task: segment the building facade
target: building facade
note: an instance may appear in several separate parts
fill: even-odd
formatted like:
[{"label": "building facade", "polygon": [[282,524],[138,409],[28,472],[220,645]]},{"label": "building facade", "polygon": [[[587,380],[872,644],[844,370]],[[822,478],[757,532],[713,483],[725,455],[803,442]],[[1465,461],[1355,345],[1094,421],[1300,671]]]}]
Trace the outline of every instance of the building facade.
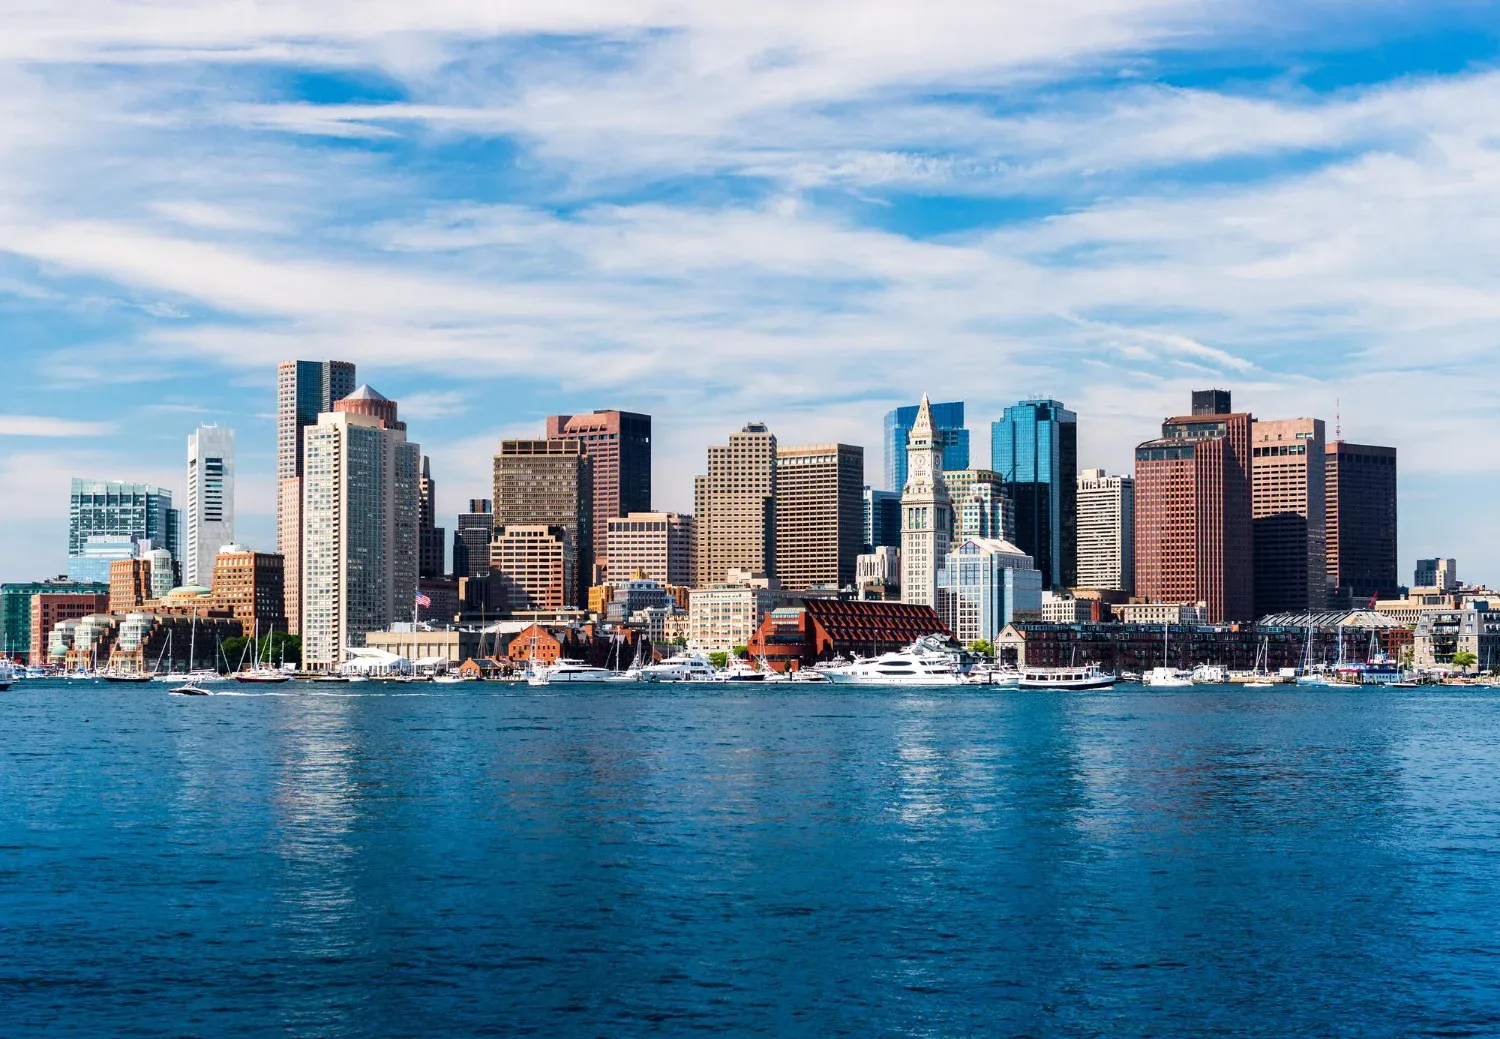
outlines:
[{"label": "building facade", "polygon": [[212,600],[216,608],[225,610],[240,623],[245,632],[263,636],[273,631],[286,631],[284,559],[279,554],[255,552],[242,545],[232,544],[223,547],[214,559],[212,579]]},{"label": "building facade", "polygon": [[710,445],[707,454],[707,474],[695,478],[696,586],[706,587],[723,582],[731,569],[775,575],[776,555],[776,516],[777,440],[765,424],[753,421],[731,436],[727,445]]},{"label": "building facade", "polygon": [[953,515],[942,468],[942,445],[932,421],[925,393],[907,440],[908,459],[907,478],[902,497],[902,602],[938,608],[938,577],[951,545]]},{"label": "building facade", "polygon": [[1009,497],[1002,477],[993,470],[971,468],[945,472],[944,477],[954,512],[954,538],[985,538],[1014,542],[1016,524],[1014,504]]},{"label": "building facade", "polygon": [[608,519],[608,541],[614,546],[609,556],[606,582],[617,584],[629,580],[639,572],[664,584],[687,586],[693,582],[696,570],[694,517],[670,512],[633,512],[623,516]]},{"label": "building facade", "polygon": [[1398,529],[1397,452],[1395,448],[1356,444],[1338,440],[1325,445],[1325,522],[1327,555],[1326,572],[1330,598],[1343,605],[1366,603],[1376,598],[1393,597],[1399,588],[1397,537]]},{"label": "building facade", "polygon": [[557,610],[574,608],[579,602],[577,576],[579,570],[574,552],[572,531],[561,525],[528,525],[516,524],[498,528],[490,547],[490,580],[495,589],[495,604],[510,613],[529,610]]},{"label": "building facade", "polygon": [[489,568],[489,547],[494,531],[494,518],[492,501],[488,499],[469,499],[467,512],[458,514],[453,544],[452,566],[454,579],[475,578],[487,575]]},{"label": "building facade", "polygon": [[1254,538],[1253,552],[1255,616],[1301,610],[1320,610],[1327,606],[1325,496],[1326,459],[1323,421],[1315,419],[1253,420],[1251,459]]},{"label": "building facade", "polygon": [[864,543],[861,550],[865,554],[871,554],[881,547],[899,549],[901,527],[900,492],[877,490],[865,486],[862,493],[864,528]]},{"label": "building facade", "polygon": [[[652,419],[650,415],[614,410],[601,410],[589,414],[549,416],[546,421],[546,438],[551,439],[569,439],[581,442],[591,461],[593,520],[593,566],[602,573],[609,568],[608,520],[635,512],[650,512],[652,495]],[[595,574],[582,575],[591,581]]]},{"label": "building facade", "polygon": [[110,570],[109,613],[122,613],[140,609],[145,602],[154,598],[151,579],[152,575],[151,561],[147,559],[133,558],[112,562]]},{"label": "building facade", "polygon": [[893,602],[846,601],[829,598],[811,598],[802,603],[770,609],[745,644],[750,658],[764,659],[771,668],[780,671],[795,670],[837,657],[874,656],[903,648],[924,636],[950,634],[932,607]]},{"label": "building facade", "polygon": [[319,414],[332,411],[335,403],[353,393],[356,387],[354,363],[339,361],[303,361],[291,360],[278,363],[277,458],[277,525],[276,552],[284,557],[286,580],[286,612],[290,632],[301,633],[301,555],[304,452],[304,429],[317,423]]},{"label": "building facade", "polygon": [[[25,656],[30,667],[41,667],[48,665],[48,645],[51,632],[62,622],[80,620],[87,616],[105,614],[109,612],[109,593],[100,591],[86,592],[40,592],[30,596],[28,608],[28,645]],[[12,659],[16,655],[7,650],[6,657]]]},{"label": "building facade", "polygon": [[1456,559],[1450,558],[1418,559],[1415,567],[1413,588],[1432,588],[1444,593],[1458,588],[1460,584]]},{"label": "building facade", "polygon": [[304,666],[324,670],[344,662],[348,648],[363,646],[365,634],[412,616],[418,581],[418,536],[420,497],[420,447],[407,441],[404,428],[394,428],[379,416],[336,410],[318,416],[317,424],[304,430],[303,472],[301,609]]},{"label": "building facade", "polygon": [[966,538],[953,546],[939,575],[938,592],[938,612],[947,627],[960,642],[967,645],[979,640],[993,640],[1006,625],[1018,620],[1041,620],[1042,600],[1041,574],[1035,569],[1031,557],[1006,541],[987,538]]},{"label": "building facade", "polygon": [[1413,642],[1413,661],[1418,668],[1455,667],[1454,658],[1459,653],[1470,653],[1477,662],[1472,666],[1482,671],[1495,669],[1500,662],[1500,603],[1476,602],[1464,609],[1425,609],[1418,615]]},{"label": "building facade", "polygon": [[[135,552],[120,554],[121,539],[128,541],[148,540],[170,552],[175,562],[181,563],[181,512],[173,507],[172,491],[149,484],[75,479],[71,482],[68,556],[70,581],[108,582],[109,563],[115,559],[131,557]],[[99,551],[107,546],[113,551]]]},{"label": "building facade", "polygon": [[568,554],[575,569],[566,582],[571,590],[587,589],[592,571],[593,524],[594,520],[592,460],[582,439],[520,439],[503,441],[494,460],[494,523],[498,535],[502,527],[561,527],[569,541]]},{"label": "building facade", "polygon": [[209,425],[199,427],[188,439],[187,484],[185,508],[186,544],[183,568],[184,583],[194,585],[202,583],[209,578],[213,561],[221,547],[234,542],[234,430]]},{"label": "building facade", "polygon": [[1032,399],[1007,407],[1001,420],[992,423],[992,469],[1000,474],[1015,508],[1015,545],[1033,558],[1047,589],[1063,589],[1077,585],[1077,416],[1054,399]]},{"label": "building facade", "polygon": [[848,588],[855,582],[857,560],[864,543],[864,448],[840,443],[805,446],[778,446],[776,455],[775,546],[775,572],[783,587],[796,590],[819,587]]},{"label": "building facade", "polygon": [[1209,623],[1208,610],[1205,603],[1187,603],[1150,602],[1146,603],[1121,603],[1113,606],[1113,613],[1120,622],[1130,624],[1184,624],[1188,625]]},{"label": "building facade", "polygon": [[33,627],[31,622],[33,597],[39,594],[63,594],[103,596],[107,604],[108,583],[75,582],[61,577],[37,582],[16,582],[0,584],[0,658],[15,660],[26,659],[32,648]]},{"label": "building facade", "polygon": [[1110,476],[1102,469],[1086,469],[1080,474],[1077,485],[1078,533],[1077,583],[1078,587],[1121,591],[1131,595],[1135,585],[1134,479],[1129,476]]},{"label": "building facade", "polygon": [[899,594],[901,575],[901,549],[883,545],[876,547],[873,552],[863,554],[857,559],[856,584],[862,598],[893,599]]},{"label": "building facade", "polygon": [[782,589],[774,578],[732,570],[725,581],[712,587],[693,589],[690,595],[688,613],[688,646],[703,651],[730,651],[733,647],[746,645],[767,612],[778,607],[801,603],[804,596]]},{"label": "building facade", "polygon": [[419,485],[420,492],[419,513],[419,576],[424,579],[434,580],[446,577],[446,529],[436,526],[436,482],[431,475],[429,458],[423,455]]},{"label": "building facade", "polygon": [[[929,404],[935,439],[939,443],[943,470],[962,470],[970,467],[970,435],[965,423],[965,403],[960,401]],[[897,407],[884,415],[884,488],[898,495],[903,491],[907,480],[907,443],[921,405]]]},{"label": "building facade", "polygon": [[1251,415],[1225,412],[1169,418],[1163,424],[1161,438],[1138,445],[1135,456],[1135,578],[1137,598],[1166,602],[1206,602],[1210,621],[1249,621],[1254,615],[1253,532],[1250,467]]}]

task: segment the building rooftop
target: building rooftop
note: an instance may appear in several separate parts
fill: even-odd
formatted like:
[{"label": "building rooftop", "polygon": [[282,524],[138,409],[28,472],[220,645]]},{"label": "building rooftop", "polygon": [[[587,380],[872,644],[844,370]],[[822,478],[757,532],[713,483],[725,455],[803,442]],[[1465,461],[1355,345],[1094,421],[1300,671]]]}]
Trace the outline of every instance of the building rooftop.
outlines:
[{"label": "building rooftop", "polygon": [[1289,612],[1267,615],[1256,623],[1262,627],[1301,627],[1330,628],[1338,627],[1370,629],[1396,628],[1402,626],[1400,622],[1386,615],[1370,610],[1354,610],[1350,611],[1316,611]]},{"label": "building rooftop", "polygon": [[367,384],[361,384],[355,391],[342,399],[351,400],[369,400],[387,402],[389,399],[382,395]]}]

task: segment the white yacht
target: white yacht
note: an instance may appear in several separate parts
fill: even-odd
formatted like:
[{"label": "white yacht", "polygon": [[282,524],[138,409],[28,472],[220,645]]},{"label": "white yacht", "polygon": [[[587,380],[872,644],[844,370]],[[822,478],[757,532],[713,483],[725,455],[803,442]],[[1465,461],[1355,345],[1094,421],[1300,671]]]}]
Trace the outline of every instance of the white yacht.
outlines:
[{"label": "white yacht", "polygon": [[1114,676],[1103,672],[1094,665],[1051,668],[1027,667],[1022,669],[1019,687],[1023,689],[1085,690],[1103,688],[1113,685],[1116,680]]},{"label": "white yacht", "polygon": [[879,686],[955,686],[963,684],[964,678],[958,671],[953,654],[945,650],[941,641],[932,635],[916,642],[900,651],[886,653],[872,659],[858,660],[847,666],[823,669],[821,673],[830,681],[836,684]]},{"label": "white yacht", "polygon": [[640,670],[640,680],[648,682],[701,682],[712,681],[717,671],[704,654],[696,652],[684,652],[658,663],[645,666]]},{"label": "white yacht", "polygon": [[752,666],[747,662],[741,659],[735,658],[730,661],[725,668],[718,670],[713,679],[717,682],[763,682],[766,678],[766,674]]},{"label": "white yacht", "polygon": [[8,690],[15,680],[16,676],[15,671],[10,662],[7,660],[0,659],[0,691]]},{"label": "white yacht", "polygon": [[1192,673],[1169,667],[1153,667],[1142,676],[1142,684],[1151,687],[1186,687],[1194,684],[1194,677]]},{"label": "white yacht", "polygon": [[797,683],[825,683],[829,681],[825,675],[826,669],[814,668],[804,668],[791,671],[788,680]]},{"label": "white yacht", "polygon": [[981,663],[970,670],[966,678],[967,683],[973,685],[983,685],[1001,688],[1018,688],[1021,676],[1019,671],[1011,667],[992,663]]},{"label": "white yacht", "polygon": [[1221,665],[1211,664],[1199,664],[1192,670],[1191,677],[1194,684],[1226,684],[1229,680],[1228,669]]},{"label": "white yacht", "polygon": [[607,669],[569,660],[559,660],[556,664],[546,667],[537,668],[527,679],[529,685],[546,685],[565,682],[602,682],[612,674]]}]

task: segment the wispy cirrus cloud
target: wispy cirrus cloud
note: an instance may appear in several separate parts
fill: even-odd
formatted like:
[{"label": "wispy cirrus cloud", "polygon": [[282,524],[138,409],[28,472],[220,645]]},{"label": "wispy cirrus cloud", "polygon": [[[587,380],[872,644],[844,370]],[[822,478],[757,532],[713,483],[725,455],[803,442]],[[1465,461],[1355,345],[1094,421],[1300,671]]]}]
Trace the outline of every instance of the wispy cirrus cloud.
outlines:
[{"label": "wispy cirrus cloud", "polygon": [[42,438],[63,438],[96,437],[106,435],[114,430],[113,424],[108,422],[83,421],[44,416],[7,414],[0,414],[0,436]]}]

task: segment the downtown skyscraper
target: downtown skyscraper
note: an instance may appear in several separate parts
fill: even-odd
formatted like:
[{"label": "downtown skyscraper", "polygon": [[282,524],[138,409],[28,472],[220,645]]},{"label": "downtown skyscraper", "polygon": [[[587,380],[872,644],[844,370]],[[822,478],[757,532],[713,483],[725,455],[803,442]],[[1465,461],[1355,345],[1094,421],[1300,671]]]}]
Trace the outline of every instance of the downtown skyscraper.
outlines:
[{"label": "downtown skyscraper", "polygon": [[775,546],[776,575],[786,589],[801,590],[822,587],[842,588],[854,585],[858,558],[864,543],[864,448],[840,443],[806,446],[777,446],[776,455]]},{"label": "downtown skyscraper", "polygon": [[1251,458],[1254,543],[1255,618],[1277,613],[1324,610],[1327,602],[1327,569],[1324,423],[1316,418],[1253,421]]},{"label": "downtown skyscraper", "polygon": [[235,541],[234,482],[234,430],[209,425],[200,427],[188,438],[187,482],[185,507],[186,543],[183,580],[189,585],[208,585],[212,580],[214,560],[222,547]]},{"label": "downtown skyscraper", "polygon": [[908,458],[907,481],[902,493],[902,565],[901,594],[903,603],[939,607],[939,575],[951,548],[953,512],[942,469],[942,442],[934,426],[925,393],[907,443]]},{"label": "downtown skyscraper", "polygon": [[320,414],[332,412],[335,403],[355,391],[355,365],[349,362],[288,360],[278,364],[277,459],[277,552],[284,557],[287,628],[293,634],[301,632],[302,519],[304,456],[303,430],[317,423]]},{"label": "downtown skyscraper", "polygon": [[729,568],[775,576],[776,544],[777,439],[764,423],[752,422],[730,436],[728,445],[710,445],[707,454],[707,474],[695,477],[695,528],[697,540],[697,587],[706,588],[725,581]]},{"label": "downtown skyscraper", "polygon": [[[591,556],[594,570],[601,576],[608,568],[608,520],[636,512],[650,512],[652,496],[652,420],[650,415],[614,410],[601,410],[586,414],[548,416],[544,433],[548,439],[574,440],[581,443],[590,459],[593,510]],[[586,582],[592,575],[583,573],[582,577]]]},{"label": "downtown skyscraper", "polygon": [[1395,596],[1400,584],[1397,550],[1398,516],[1397,487],[1398,451],[1393,447],[1358,444],[1337,439],[1325,445],[1325,468],[1326,574],[1332,600],[1339,605],[1363,605],[1377,597]]},{"label": "downtown skyscraper", "polygon": [[1077,417],[1057,400],[1033,398],[1006,408],[1003,417],[991,425],[992,469],[1000,474],[1015,508],[1015,545],[1033,558],[1036,569],[1041,572],[1044,589],[1061,590],[1077,584]]},{"label": "downtown skyscraper", "polygon": [[115,481],[99,481],[74,478],[71,483],[68,552],[68,576],[71,581],[108,583],[111,561],[138,557],[140,541],[150,541],[154,548],[166,550],[179,568],[181,559],[181,511],[173,507],[172,491],[155,485]]},{"label": "downtown skyscraper", "polygon": [[[970,435],[965,424],[965,403],[959,401],[929,404],[935,439],[939,446],[943,469],[947,471],[968,469],[970,462]],[[885,415],[883,434],[885,489],[898,495],[903,492],[907,475],[907,443],[919,411],[919,404],[894,408]]]}]

